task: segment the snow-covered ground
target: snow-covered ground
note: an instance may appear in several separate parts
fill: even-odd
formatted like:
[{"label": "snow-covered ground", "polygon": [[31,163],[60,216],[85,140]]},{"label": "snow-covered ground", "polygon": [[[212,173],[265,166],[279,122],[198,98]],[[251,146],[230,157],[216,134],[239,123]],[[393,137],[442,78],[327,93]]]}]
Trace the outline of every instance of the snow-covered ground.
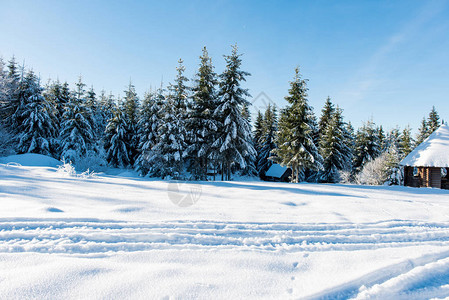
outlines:
[{"label": "snow-covered ground", "polygon": [[[258,181],[213,182],[178,184],[134,177],[133,171],[115,175],[100,174],[90,178],[69,176],[56,170],[57,162],[36,157],[25,156],[11,159],[27,166],[8,163],[7,159],[0,159],[0,299],[47,298],[86,298],[173,299],[330,298],[426,299],[449,297],[449,191],[426,188],[380,187],[342,185],[270,183]],[[192,199],[196,202],[192,206],[176,205],[180,200]]]}]

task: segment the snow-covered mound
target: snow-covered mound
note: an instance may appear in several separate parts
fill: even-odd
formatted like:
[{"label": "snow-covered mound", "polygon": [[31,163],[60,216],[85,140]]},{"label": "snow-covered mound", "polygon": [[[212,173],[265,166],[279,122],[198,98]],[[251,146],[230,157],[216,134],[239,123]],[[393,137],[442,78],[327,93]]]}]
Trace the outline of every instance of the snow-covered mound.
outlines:
[{"label": "snow-covered mound", "polygon": [[6,157],[0,157],[0,164],[14,164],[23,166],[42,167],[56,167],[62,164],[62,162],[55,159],[51,157],[39,154],[29,153],[26,154],[14,155]]},{"label": "snow-covered mound", "polygon": [[401,163],[401,165],[405,166],[428,167],[449,167],[449,126],[444,124],[443,124],[425,140],[419,145],[409,154],[405,157]]}]

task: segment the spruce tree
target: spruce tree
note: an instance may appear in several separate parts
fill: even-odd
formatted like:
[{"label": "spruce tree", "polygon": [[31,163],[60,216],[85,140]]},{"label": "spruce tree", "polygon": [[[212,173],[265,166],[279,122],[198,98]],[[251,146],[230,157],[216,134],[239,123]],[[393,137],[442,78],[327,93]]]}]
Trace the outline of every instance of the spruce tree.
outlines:
[{"label": "spruce tree", "polygon": [[125,96],[124,100],[123,107],[124,118],[126,119],[126,123],[128,127],[125,134],[126,140],[126,145],[128,152],[128,156],[130,164],[134,165],[136,159],[139,153],[138,152],[139,140],[137,132],[137,125],[139,118],[139,99],[135,90],[134,85],[130,82],[127,90],[125,90]]},{"label": "spruce tree", "polygon": [[114,117],[114,113],[116,108],[115,105],[115,99],[112,93],[106,96],[106,93],[103,89],[100,93],[98,104],[98,113],[97,111],[98,118],[97,131],[97,135],[100,139],[104,139],[104,135],[105,131],[108,121]]},{"label": "spruce tree", "polygon": [[52,155],[52,146],[56,131],[54,119],[54,110],[52,106],[44,97],[42,93],[43,89],[40,85],[38,79],[32,71],[30,71],[25,75],[23,86],[27,98],[23,108],[19,116],[22,121],[19,125],[17,138],[18,142],[17,149],[18,153],[37,153],[47,155]]},{"label": "spruce tree", "polygon": [[339,181],[339,172],[350,168],[350,162],[352,158],[351,151],[348,146],[348,139],[350,139],[349,133],[347,132],[346,125],[343,120],[342,111],[338,106],[331,115],[331,118],[325,128],[325,130],[322,134],[320,141],[320,148],[323,159],[323,170],[321,171],[319,180],[323,182],[329,182],[334,183]]},{"label": "spruce tree", "polygon": [[289,105],[281,111],[281,116],[279,122],[279,128],[276,141],[278,147],[273,151],[276,156],[276,161],[282,165],[292,168],[292,182],[298,182],[305,179],[305,173],[308,169],[318,171],[322,169],[322,158],[315,143],[314,136],[316,132],[316,126],[312,109],[309,105],[307,99],[307,91],[306,80],[302,79],[298,68],[296,68],[294,79],[290,84],[289,95],[285,98]]},{"label": "spruce tree", "polygon": [[420,126],[418,130],[418,133],[416,137],[416,145],[418,145],[422,143],[430,134],[429,133],[429,128],[427,122],[425,118],[423,118]]},{"label": "spruce tree", "polygon": [[263,118],[262,129],[262,133],[260,139],[260,149],[258,152],[257,167],[257,171],[262,180],[265,176],[266,171],[270,168],[273,163],[272,157],[273,157],[272,151],[277,147],[275,143],[277,128],[277,116],[276,107],[269,104],[266,110]]},{"label": "spruce tree", "polygon": [[428,126],[428,135],[432,134],[440,125],[440,118],[435,108],[435,106],[433,106],[431,111],[429,114],[427,122]]},{"label": "spruce tree", "polygon": [[0,56],[0,123],[3,122],[5,115],[5,109],[6,105],[8,102],[10,94],[7,84],[7,77],[6,66],[2,58]]},{"label": "spruce tree", "polygon": [[185,68],[181,59],[178,61],[177,74],[174,84],[170,84],[169,89],[169,93],[162,105],[161,112],[161,122],[158,128],[158,140],[151,152],[152,155],[149,158],[149,162],[154,164],[159,174],[164,178],[168,177],[178,179],[182,178],[184,165],[184,158],[186,155],[187,142],[186,133],[186,103],[188,96],[188,89],[186,85],[187,78],[184,75]]},{"label": "spruce tree", "polygon": [[188,163],[188,171],[192,174],[193,178],[203,180],[207,179],[207,171],[210,166],[215,166],[215,162],[211,146],[216,138],[218,126],[214,116],[214,112],[217,107],[217,93],[216,89],[217,83],[217,76],[214,70],[211,59],[208,55],[206,47],[204,47],[200,60],[200,64],[194,80],[192,91],[191,104],[190,102],[188,117],[186,121],[188,146],[186,150]]},{"label": "spruce tree", "polygon": [[87,107],[85,97],[85,85],[80,77],[77,83],[75,84],[76,88],[64,109],[62,120],[60,135],[62,155],[65,159],[75,163],[78,158],[87,154],[87,152],[93,148],[94,138],[94,133],[92,123],[92,111]]},{"label": "spruce tree", "polygon": [[128,131],[129,127],[127,123],[127,119],[125,116],[123,107],[117,105],[114,112],[114,116],[110,119],[106,127],[105,132],[105,141],[106,159],[108,163],[114,167],[126,168],[130,165],[130,161],[128,148],[127,144],[129,139],[128,135],[129,133]]},{"label": "spruce tree", "polygon": [[388,142],[386,139],[385,133],[383,128],[381,124],[376,130],[377,132],[377,139],[379,146],[379,148],[381,152],[385,151],[388,147]]},{"label": "spruce tree", "polygon": [[63,85],[58,80],[51,83],[49,87],[45,92],[45,97],[48,102],[54,107],[55,113],[56,123],[55,125],[58,131],[61,126],[62,118],[64,110],[68,103],[70,99],[70,91],[67,81]]},{"label": "spruce tree", "polygon": [[322,110],[322,113],[318,124],[319,132],[319,139],[323,136],[327,129],[327,125],[329,124],[332,117],[335,111],[334,105],[333,105],[329,96],[328,96],[326,100],[325,104]]},{"label": "spruce tree", "polygon": [[160,114],[161,106],[157,98],[157,93],[150,92],[145,94],[142,106],[140,117],[138,122],[139,152],[135,164],[135,169],[143,176],[147,175],[151,170],[151,166],[148,162],[153,148],[156,144],[158,134],[157,130],[160,123]]},{"label": "spruce tree", "polygon": [[412,137],[411,134],[411,128],[408,126],[403,129],[400,139],[399,150],[399,151],[401,158],[403,158],[409,154],[413,149],[414,142]]},{"label": "spruce tree", "polygon": [[249,107],[250,103],[246,98],[250,96],[247,89],[241,88],[241,82],[246,81],[246,76],[250,76],[249,73],[240,69],[242,61],[241,56],[238,52],[237,46],[233,46],[231,55],[225,56],[226,66],[225,70],[220,76],[218,104],[214,114],[217,119],[219,124],[217,137],[213,145],[216,155],[221,159],[222,175],[222,179],[231,180],[232,168],[243,170],[247,167],[249,161],[255,161],[256,152],[252,144],[251,125],[248,121],[242,114],[242,110],[245,105]]},{"label": "spruce tree", "polygon": [[260,160],[262,159],[261,155],[262,141],[262,137],[264,134],[264,117],[263,115],[259,110],[254,124],[253,133],[253,142],[254,148],[256,152],[256,163],[255,161],[257,173],[260,177],[262,175],[259,171]]},{"label": "spruce tree", "polygon": [[357,132],[355,140],[355,146],[353,166],[354,173],[361,171],[365,163],[374,159],[381,154],[381,149],[379,143],[379,135],[377,130],[373,121],[370,120],[365,123],[362,126]]},{"label": "spruce tree", "polygon": [[7,79],[6,86],[9,96],[4,106],[3,110],[4,118],[4,122],[7,129],[13,134],[18,134],[18,127],[22,122],[21,116],[29,94],[27,94],[27,88],[24,83],[24,67],[22,67],[20,71],[15,59],[14,55],[8,63]]}]

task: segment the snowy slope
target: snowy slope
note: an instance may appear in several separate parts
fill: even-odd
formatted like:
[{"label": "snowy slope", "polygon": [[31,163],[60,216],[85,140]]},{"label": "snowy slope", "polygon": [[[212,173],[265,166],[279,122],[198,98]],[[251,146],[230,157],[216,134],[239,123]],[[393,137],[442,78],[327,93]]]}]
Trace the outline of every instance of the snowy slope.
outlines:
[{"label": "snowy slope", "polygon": [[0,299],[42,298],[190,299],[327,298],[342,298],[417,299],[449,296],[449,192],[444,190],[389,187],[271,183],[255,181],[235,182],[211,182],[175,185],[181,196],[198,195],[197,202],[190,207],[179,207],[170,200],[168,189],[174,194],[173,183],[129,177],[100,175],[89,179],[65,177],[54,168],[0,165]]}]

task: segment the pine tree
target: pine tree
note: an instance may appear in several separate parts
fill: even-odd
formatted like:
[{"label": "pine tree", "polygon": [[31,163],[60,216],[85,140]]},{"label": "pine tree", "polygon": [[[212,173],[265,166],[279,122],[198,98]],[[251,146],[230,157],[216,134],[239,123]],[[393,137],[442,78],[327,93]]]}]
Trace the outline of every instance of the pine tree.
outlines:
[{"label": "pine tree", "polygon": [[62,157],[75,163],[78,158],[87,154],[87,152],[93,148],[94,136],[92,122],[92,114],[90,109],[86,106],[85,93],[84,89],[85,85],[82,81],[80,77],[78,82],[75,84],[76,88],[73,94],[64,109],[61,126],[60,137],[62,148]]},{"label": "pine tree", "polygon": [[429,114],[427,122],[429,130],[428,131],[428,135],[432,134],[440,125],[440,118],[435,108],[435,106],[433,106],[431,111]]},{"label": "pine tree", "polygon": [[18,143],[17,147],[18,153],[37,153],[47,155],[53,154],[51,150],[56,131],[54,120],[54,111],[52,106],[44,97],[42,93],[43,89],[40,85],[38,79],[32,71],[30,71],[25,75],[23,87],[27,96],[26,102],[19,116],[22,121],[17,128],[19,133],[17,136]]},{"label": "pine tree", "polygon": [[377,133],[377,139],[379,146],[380,151],[382,152],[388,149],[388,142],[386,139],[386,138],[382,125],[381,125],[376,129]]},{"label": "pine tree", "polygon": [[281,116],[279,122],[279,128],[276,141],[278,147],[273,151],[276,156],[276,161],[284,166],[290,167],[293,171],[292,182],[298,182],[305,179],[305,172],[309,169],[317,171],[322,170],[322,159],[314,140],[314,135],[316,131],[316,126],[312,110],[307,101],[307,93],[306,80],[302,79],[298,67],[295,70],[295,76],[293,80],[290,84],[289,95],[285,98],[289,105],[281,111]]},{"label": "pine tree", "polygon": [[399,149],[400,148],[401,136],[401,132],[399,127],[398,127],[391,129],[389,133],[388,133],[384,143],[384,147],[382,148],[382,152],[385,152],[393,146],[395,149]]},{"label": "pine tree", "polygon": [[425,118],[423,118],[420,126],[418,130],[418,133],[416,139],[416,145],[418,145],[422,143],[430,134],[429,132],[429,128],[427,122]]},{"label": "pine tree", "polygon": [[126,145],[128,152],[128,156],[130,164],[134,165],[136,159],[139,154],[138,149],[139,144],[139,140],[137,132],[137,125],[139,118],[139,101],[134,85],[130,82],[127,90],[125,90],[125,96],[123,106],[123,112],[126,119],[126,123],[128,127],[126,131]]},{"label": "pine tree", "polygon": [[22,122],[21,116],[28,97],[27,90],[24,84],[24,67],[22,67],[20,71],[15,59],[14,55],[9,62],[7,68],[8,68],[6,80],[6,86],[9,96],[2,110],[4,117],[4,123],[7,129],[13,134],[18,134],[17,128]]},{"label": "pine tree", "polygon": [[374,159],[381,154],[381,149],[379,143],[379,135],[375,127],[374,122],[370,120],[363,124],[361,128],[357,132],[355,140],[355,149],[353,167],[354,172],[358,172],[361,171],[365,163]]},{"label": "pine tree", "polygon": [[169,93],[164,102],[160,111],[162,120],[158,129],[158,140],[151,152],[152,155],[149,158],[149,162],[155,165],[155,168],[163,178],[169,177],[177,179],[182,178],[182,174],[184,166],[184,158],[186,154],[187,143],[186,136],[186,125],[185,121],[186,115],[186,103],[188,96],[188,89],[185,83],[187,79],[184,75],[185,68],[181,59],[177,68],[177,76],[174,84],[169,85]]},{"label": "pine tree", "polygon": [[58,79],[57,81],[51,83],[48,89],[46,90],[44,95],[46,99],[53,107],[55,111],[55,116],[56,122],[55,126],[58,131],[61,126],[62,118],[63,118],[64,110],[68,103],[70,99],[70,90],[67,82],[61,84]]},{"label": "pine tree", "polygon": [[337,106],[336,110],[331,114],[331,118],[325,128],[325,130],[322,134],[320,141],[320,148],[323,159],[323,169],[320,173],[320,181],[334,183],[339,181],[339,171],[348,170],[351,166],[350,162],[352,158],[351,151],[348,146],[348,140],[350,139],[350,135],[346,128],[346,125],[343,120],[342,114],[342,110]]},{"label": "pine tree", "polygon": [[319,132],[319,139],[323,136],[327,129],[327,125],[329,124],[332,117],[335,111],[334,105],[333,105],[329,96],[328,96],[326,100],[325,104],[322,110],[322,113],[318,124]]},{"label": "pine tree", "polygon": [[400,139],[399,150],[400,157],[403,158],[409,154],[413,149],[414,142],[411,136],[411,128],[408,126],[403,129]]},{"label": "pine tree", "polygon": [[5,108],[7,103],[8,103],[10,95],[10,91],[8,89],[7,82],[8,78],[7,77],[6,66],[2,58],[0,56],[0,119],[0,123],[3,122],[5,115]]},{"label": "pine tree", "polygon": [[192,99],[186,123],[187,131],[188,146],[186,150],[188,161],[188,170],[192,173],[194,179],[198,179],[203,180],[207,179],[207,170],[211,165],[215,166],[215,161],[211,146],[216,139],[217,131],[217,122],[214,117],[214,112],[217,107],[217,93],[216,89],[217,81],[217,76],[214,70],[211,59],[208,55],[206,47],[204,47],[200,60],[200,64],[194,80],[194,84],[192,88]]},{"label": "pine tree", "polygon": [[123,168],[128,167],[130,163],[128,147],[127,143],[129,138],[128,136],[129,132],[128,131],[129,127],[127,123],[127,119],[124,114],[123,108],[117,105],[115,109],[114,115],[112,119],[110,119],[106,127],[105,134],[105,141],[106,159],[111,166]]},{"label": "pine tree", "polygon": [[272,152],[276,147],[275,141],[276,137],[277,127],[277,116],[276,107],[269,104],[266,110],[263,118],[262,129],[262,133],[260,139],[260,149],[258,152],[257,167],[257,171],[260,177],[264,178],[266,171],[270,168],[273,163],[272,156],[273,156]]},{"label": "pine tree", "polygon": [[253,142],[254,148],[256,152],[256,163],[255,161],[257,173],[260,177],[261,175],[259,168],[260,162],[262,158],[261,154],[262,142],[262,137],[264,134],[264,117],[263,115],[259,110],[254,124],[253,133]]},{"label": "pine tree", "polygon": [[249,96],[248,90],[241,87],[241,82],[246,80],[246,76],[250,76],[250,74],[240,69],[242,61],[241,54],[238,54],[237,46],[233,46],[231,55],[225,56],[226,68],[224,72],[220,75],[219,94],[218,106],[214,114],[218,121],[219,125],[217,138],[213,145],[216,155],[221,159],[222,173],[222,179],[230,180],[231,176],[232,168],[244,170],[249,161],[255,161],[256,152],[252,144],[251,125],[248,121],[242,114],[242,110],[245,105],[249,107],[250,103],[245,98]]},{"label": "pine tree", "polygon": [[142,109],[138,123],[139,149],[139,154],[135,163],[135,169],[143,176],[147,175],[151,170],[151,166],[148,162],[153,148],[157,142],[158,129],[160,122],[160,115],[161,105],[160,101],[157,101],[158,95],[150,92],[145,95],[142,105]]}]

